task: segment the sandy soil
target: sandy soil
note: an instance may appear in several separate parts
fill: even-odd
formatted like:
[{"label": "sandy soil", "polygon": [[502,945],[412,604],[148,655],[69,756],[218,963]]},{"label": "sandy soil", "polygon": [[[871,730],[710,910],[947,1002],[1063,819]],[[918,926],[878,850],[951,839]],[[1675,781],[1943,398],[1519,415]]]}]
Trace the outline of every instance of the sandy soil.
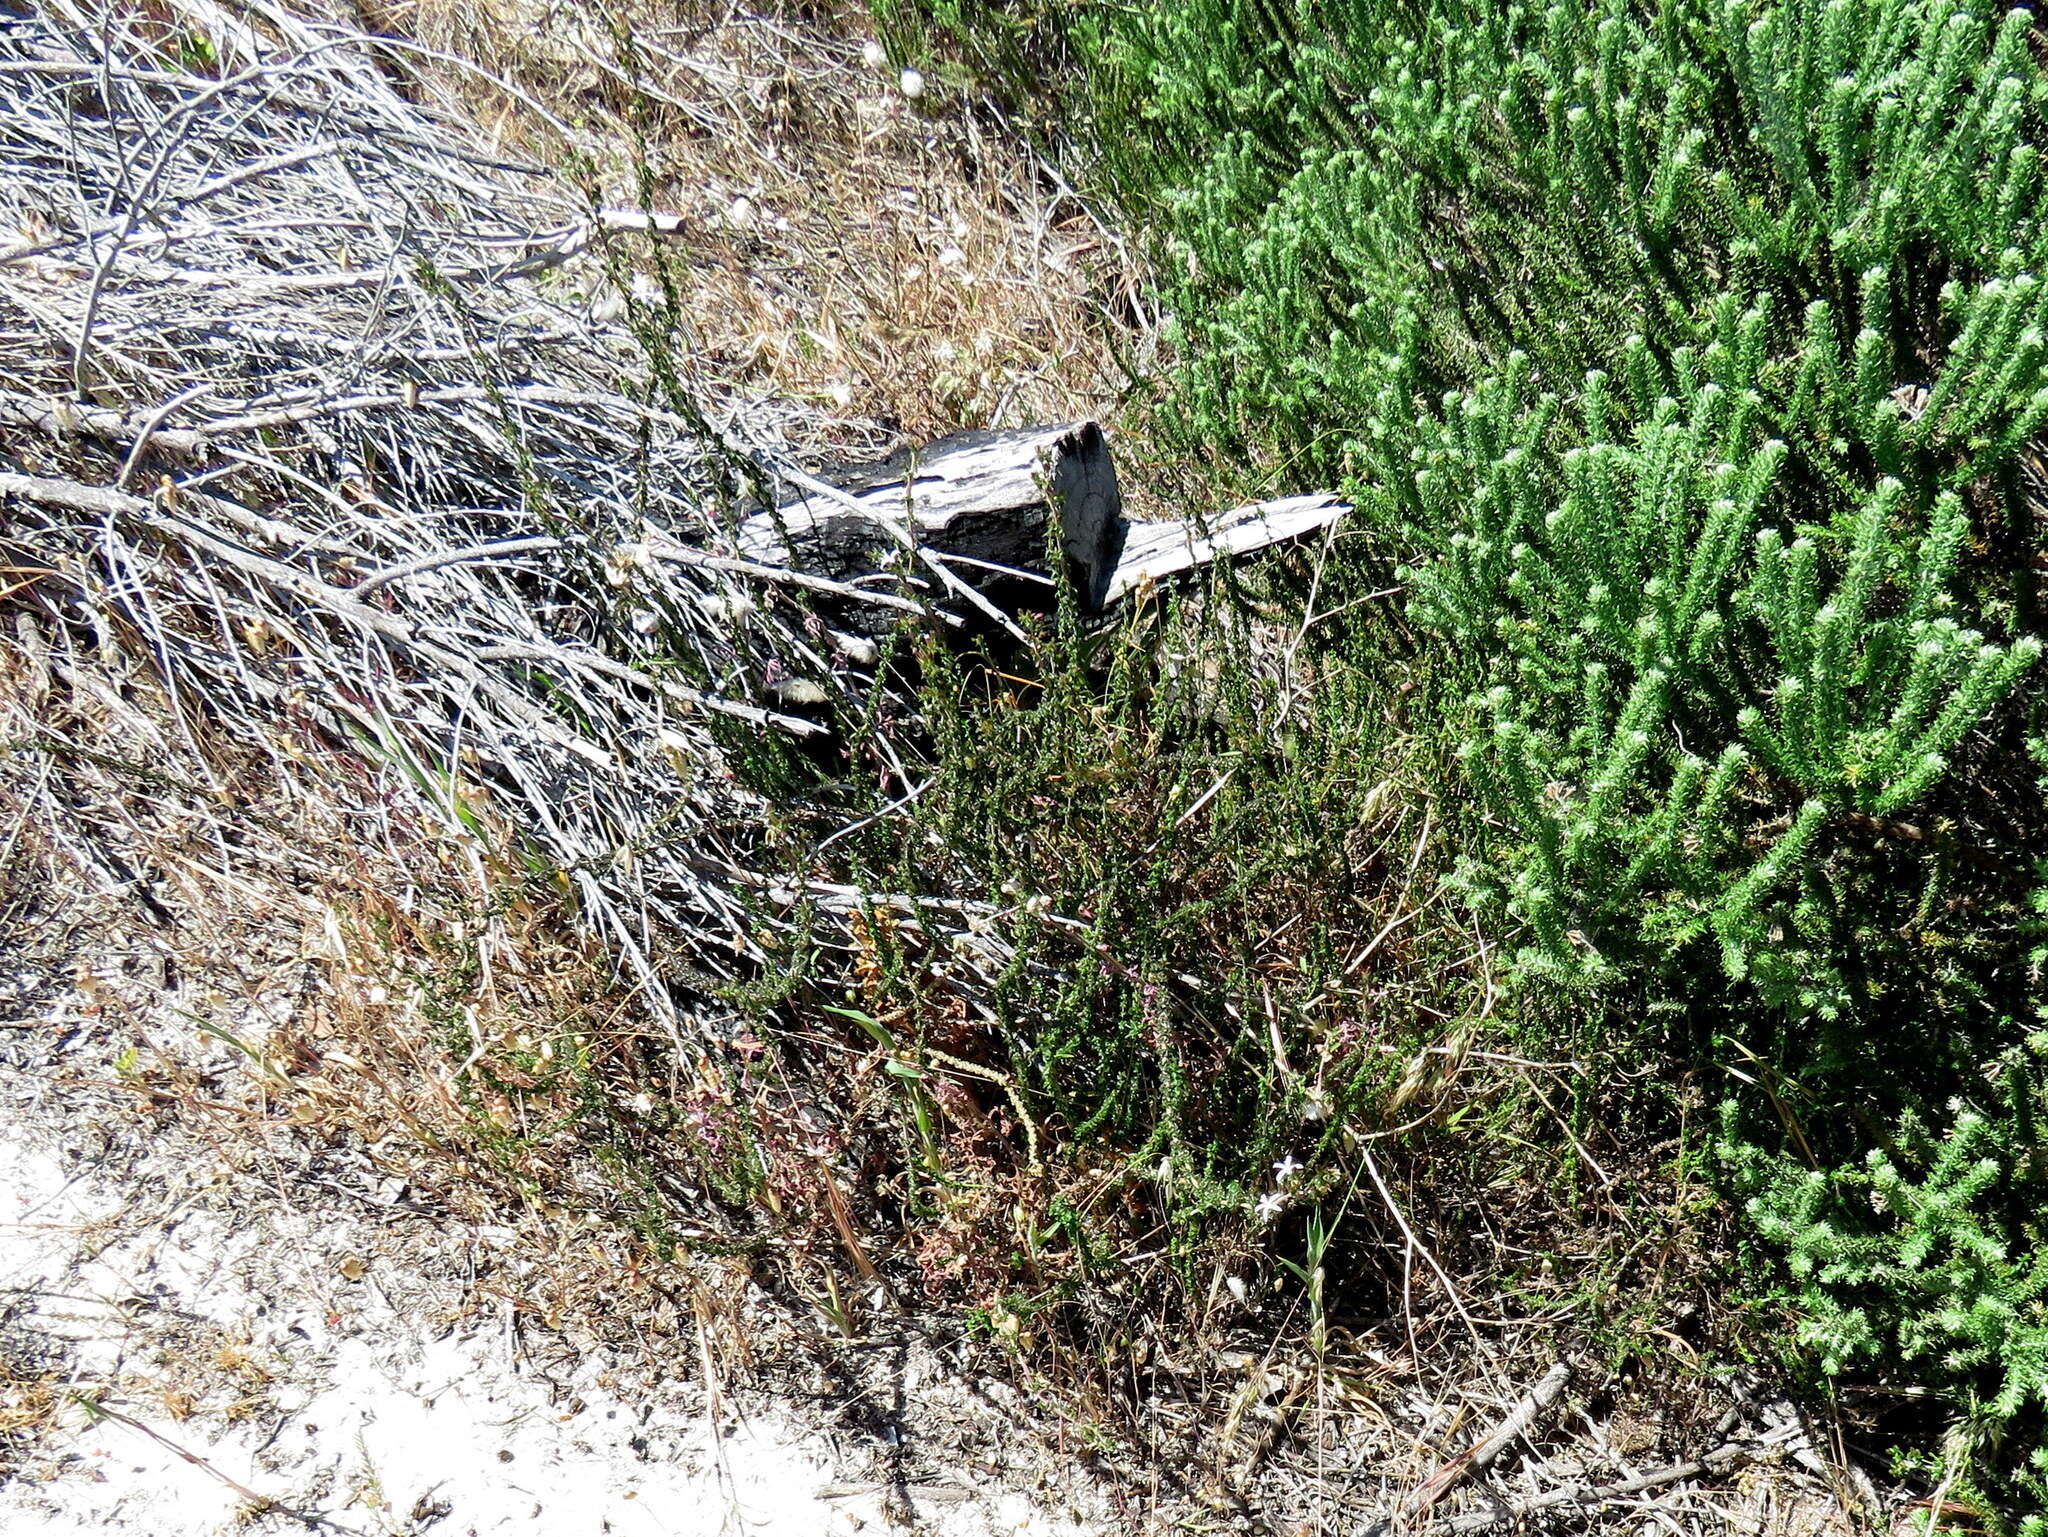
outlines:
[{"label": "sandy soil", "polygon": [[[608,1533],[649,1537],[921,1531],[949,1537],[1104,1530],[1085,1477],[1012,1435],[1003,1389],[949,1371],[941,1350],[898,1340],[886,1373],[853,1374],[771,1402],[733,1387],[688,1333],[633,1351],[534,1326],[517,1302],[529,1260],[521,1233],[442,1212],[355,1147],[288,1126],[256,1138],[232,1134],[254,1105],[237,1050],[193,1025],[194,984],[166,986],[147,949],[27,966],[0,986],[0,1533],[21,1537],[93,1532],[171,1537],[295,1528],[354,1534]],[[241,1008],[244,1024],[289,1010],[289,992]]]}]

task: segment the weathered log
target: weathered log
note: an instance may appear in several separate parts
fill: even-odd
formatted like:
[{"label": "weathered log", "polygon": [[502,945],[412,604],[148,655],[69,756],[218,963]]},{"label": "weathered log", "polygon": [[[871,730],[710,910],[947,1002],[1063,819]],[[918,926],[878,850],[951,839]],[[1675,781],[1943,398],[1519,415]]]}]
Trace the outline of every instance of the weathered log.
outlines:
[{"label": "weathered log", "polygon": [[[843,584],[868,584],[892,572],[929,576],[912,565],[936,557],[953,594],[1004,612],[1051,608],[1056,584],[1048,567],[1047,520],[1057,514],[1067,571],[1085,612],[1100,612],[1132,592],[1220,559],[1245,555],[1325,528],[1350,511],[1335,495],[1317,494],[1260,502],[1202,519],[1131,524],[1123,520],[1116,472],[1103,433],[1094,422],[959,434],[874,464],[841,468],[801,485],[797,494],[742,524],[741,553],[764,565],[794,567]],[[872,624],[886,624],[889,616],[875,613]]]},{"label": "weathered log", "polygon": [[1319,493],[1256,503],[1200,520],[1155,522],[1132,525],[1102,598],[1105,607],[1143,586],[1218,560],[1252,553],[1327,527],[1349,513],[1350,507],[1334,495]]},{"label": "weathered log", "polygon": [[806,484],[774,510],[757,513],[741,526],[740,553],[764,564],[796,566],[847,583],[892,571],[914,574],[918,550],[937,557],[951,577],[1002,611],[1051,608],[1057,586],[1048,568],[1048,519],[1056,517],[1068,575],[1085,609],[1099,609],[1113,575],[1125,528],[1115,470],[1101,431],[1095,422],[959,434],[877,464],[839,469]]}]

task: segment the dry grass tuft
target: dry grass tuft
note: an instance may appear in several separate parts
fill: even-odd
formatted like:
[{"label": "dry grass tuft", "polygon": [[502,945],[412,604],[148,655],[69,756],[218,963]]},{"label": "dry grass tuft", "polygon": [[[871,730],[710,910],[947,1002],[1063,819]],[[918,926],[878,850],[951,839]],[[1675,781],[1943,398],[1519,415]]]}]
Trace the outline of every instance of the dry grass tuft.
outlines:
[{"label": "dry grass tuft", "polygon": [[599,201],[679,213],[686,221],[673,278],[689,330],[680,343],[707,374],[765,395],[811,403],[825,415],[829,441],[866,450],[881,436],[920,441],[961,429],[1119,415],[1133,368],[1146,369],[1153,341],[1128,320],[1148,314],[1141,271],[1119,234],[1044,161],[932,84],[916,101],[902,95],[895,67],[864,62],[861,7],[841,5],[765,14],[683,0],[592,9],[544,0],[413,0],[377,10],[373,20],[502,75],[546,102],[573,131],[565,134],[448,71],[437,76],[517,151],[580,157]]}]

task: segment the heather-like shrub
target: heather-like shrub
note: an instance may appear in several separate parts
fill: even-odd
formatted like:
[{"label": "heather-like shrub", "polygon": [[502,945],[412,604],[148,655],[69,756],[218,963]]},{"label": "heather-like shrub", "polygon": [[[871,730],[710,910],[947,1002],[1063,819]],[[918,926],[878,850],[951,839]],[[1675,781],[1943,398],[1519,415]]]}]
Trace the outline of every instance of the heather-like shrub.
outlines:
[{"label": "heather-like shrub", "polygon": [[1903,1372],[1952,1391],[1963,1406],[1934,1475],[1969,1488],[1986,1451],[1996,1451],[2034,1511],[2017,1524],[2024,1537],[2048,1530],[2048,1403],[2048,1238],[2042,1198],[2048,1195],[2048,1143],[2043,1142],[2043,1061],[2048,1058],[2048,1037],[2038,1035],[2005,1055],[1969,1096],[1951,1101],[1943,1129],[1914,1114],[1860,1161],[1825,1170],[1806,1168],[1790,1156],[1766,1154],[1742,1135],[1734,1106],[1726,1107],[1721,1151],[1759,1232],[1785,1250],[1802,1319],[1798,1331],[1830,1373],[1855,1366]]},{"label": "heather-like shrub", "polygon": [[[2033,11],[1970,0],[1681,0],[1542,5],[1480,0],[1165,0],[1079,9],[1066,26],[1098,60],[1089,107],[1101,178],[1152,236],[1179,371],[1161,425],[1187,449],[1287,491],[1341,479],[1359,510],[1334,563],[1401,575],[1406,626],[1361,616],[1317,628],[1324,659],[1365,670],[1398,649],[1441,685],[1405,717],[1413,741],[1464,766],[1440,803],[1464,852],[1449,875],[1512,957],[1522,1026],[1567,1019],[1708,1056],[1733,1037],[1818,1116],[1813,1152],[1827,1167],[1862,1167],[1877,1125],[1962,1099],[2032,1020],[2042,953],[2040,601],[2034,574],[2048,409],[2048,207],[2041,195],[2048,49]],[[1862,1345],[1957,1397],[1968,1428],[2037,1370],[2038,1321],[1935,1350],[1932,1333],[1873,1322]],[[1983,1293],[2016,1300],[2032,1283],[2024,1210],[1936,1151],[1901,1162],[1896,1190],[1928,1191],[1925,1213],[1967,1209],[1987,1258]],[[1752,1208],[1761,1231],[1798,1260],[1788,1201],[1823,1199],[1778,1181]],[[1862,1279],[1903,1320],[1908,1246]],[[1817,1346],[1839,1325],[1830,1282],[1801,1291]],[[2034,1474],[1973,1432],[1982,1476]],[[1948,1135],[1967,1162],[1985,1133],[1965,1115]]]}]

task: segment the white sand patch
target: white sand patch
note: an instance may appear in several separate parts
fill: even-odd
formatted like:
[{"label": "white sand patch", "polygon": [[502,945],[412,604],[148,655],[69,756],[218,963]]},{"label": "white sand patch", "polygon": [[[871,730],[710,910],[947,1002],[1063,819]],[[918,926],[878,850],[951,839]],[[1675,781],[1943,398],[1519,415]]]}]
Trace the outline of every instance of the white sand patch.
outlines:
[{"label": "white sand patch", "polygon": [[[140,1210],[107,1175],[75,1168],[0,1107],[0,1293],[11,1300],[10,1339],[47,1345],[80,1392],[0,1491],[0,1532],[9,1537],[192,1537],[301,1529],[380,1537],[545,1533],[562,1537],[833,1537],[911,1527],[949,1537],[1081,1531],[1046,1515],[1030,1495],[977,1480],[901,1491],[857,1479],[840,1438],[776,1412],[738,1412],[715,1398],[717,1426],[695,1392],[628,1393],[608,1386],[608,1363],[596,1353],[566,1370],[527,1363],[509,1331],[441,1332],[389,1300],[404,1288],[371,1228],[342,1210],[311,1213],[256,1201],[235,1220],[213,1204],[174,1198]],[[146,1383],[219,1362],[178,1359],[200,1336],[261,1364],[262,1390],[244,1412],[170,1412],[150,1406]],[[299,1515],[255,1512],[251,1492]],[[339,1256],[373,1255],[355,1280]],[[96,1416],[86,1402],[100,1392],[118,1417]]]}]

